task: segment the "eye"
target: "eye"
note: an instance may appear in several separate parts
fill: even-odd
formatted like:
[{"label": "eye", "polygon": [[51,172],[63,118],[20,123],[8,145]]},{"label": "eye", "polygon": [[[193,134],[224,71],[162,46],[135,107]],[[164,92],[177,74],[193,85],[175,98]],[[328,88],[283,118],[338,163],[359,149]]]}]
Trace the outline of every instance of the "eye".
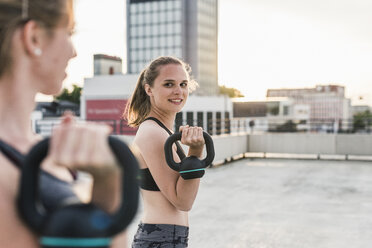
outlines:
[{"label": "eye", "polygon": [[181,87],[185,87],[184,88],[188,86],[188,83],[186,82],[182,82],[181,85]]},{"label": "eye", "polygon": [[172,87],[173,85],[173,83],[169,82],[164,83],[164,86],[167,87]]}]

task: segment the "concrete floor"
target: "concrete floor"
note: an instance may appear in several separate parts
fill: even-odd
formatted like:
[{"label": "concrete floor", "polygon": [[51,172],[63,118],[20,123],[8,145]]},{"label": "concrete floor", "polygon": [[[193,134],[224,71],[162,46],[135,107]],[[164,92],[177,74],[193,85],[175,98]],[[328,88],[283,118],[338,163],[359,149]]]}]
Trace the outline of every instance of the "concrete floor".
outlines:
[{"label": "concrete floor", "polygon": [[[190,234],[189,247],[194,248],[366,248],[372,247],[372,163],[353,161],[300,160],[280,159],[245,159],[215,168],[208,169],[202,181],[200,190],[193,208],[190,213]],[[141,209],[134,221],[129,227],[128,232],[130,242],[135,232],[141,213]]]}]

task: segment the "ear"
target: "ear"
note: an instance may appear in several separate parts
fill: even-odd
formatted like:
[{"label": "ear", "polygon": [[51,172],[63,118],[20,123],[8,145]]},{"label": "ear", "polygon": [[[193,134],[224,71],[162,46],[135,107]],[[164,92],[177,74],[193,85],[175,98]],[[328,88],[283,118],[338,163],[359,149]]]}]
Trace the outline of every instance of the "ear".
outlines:
[{"label": "ear", "polygon": [[145,84],[144,87],[145,91],[148,96],[152,96],[152,92],[151,88],[149,84]]},{"label": "ear", "polygon": [[40,57],[42,54],[42,49],[47,37],[44,29],[34,21],[30,20],[24,25],[23,30],[23,39],[24,47],[26,51],[26,53],[32,57]]}]

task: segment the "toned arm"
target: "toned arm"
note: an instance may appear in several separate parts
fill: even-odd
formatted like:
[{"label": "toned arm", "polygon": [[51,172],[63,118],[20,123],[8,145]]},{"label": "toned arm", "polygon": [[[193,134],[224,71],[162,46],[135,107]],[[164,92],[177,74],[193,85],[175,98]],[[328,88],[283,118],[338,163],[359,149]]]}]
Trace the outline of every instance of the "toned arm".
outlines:
[{"label": "toned arm", "polygon": [[[159,127],[150,123],[143,123],[137,133],[135,143],[138,147],[154,179],[161,191],[161,192],[165,197],[173,206],[182,211],[189,211],[194,203],[199,187],[200,179],[185,180],[176,172],[169,168],[166,162],[164,152],[164,145],[166,140],[170,135],[160,127]],[[176,162],[180,161],[174,149],[173,155]]]}]

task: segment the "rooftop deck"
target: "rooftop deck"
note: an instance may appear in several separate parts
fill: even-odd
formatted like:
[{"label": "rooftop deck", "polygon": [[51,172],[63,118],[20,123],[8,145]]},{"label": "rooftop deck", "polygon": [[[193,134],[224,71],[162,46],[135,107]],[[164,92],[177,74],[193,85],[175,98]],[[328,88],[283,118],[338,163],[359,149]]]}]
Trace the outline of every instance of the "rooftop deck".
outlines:
[{"label": "rooftop deck", "polygon": [[[345,248],[361,248],[372,247],[372,163],[359,161],[311,160],[277,159],[245,159],[207,170],[202,182],[200,190],[193,208],[190,213],[190,234],[189,247],[194,248]],[[141,215],[141,210],[128,230],[129,240],[131,242]]]}]

